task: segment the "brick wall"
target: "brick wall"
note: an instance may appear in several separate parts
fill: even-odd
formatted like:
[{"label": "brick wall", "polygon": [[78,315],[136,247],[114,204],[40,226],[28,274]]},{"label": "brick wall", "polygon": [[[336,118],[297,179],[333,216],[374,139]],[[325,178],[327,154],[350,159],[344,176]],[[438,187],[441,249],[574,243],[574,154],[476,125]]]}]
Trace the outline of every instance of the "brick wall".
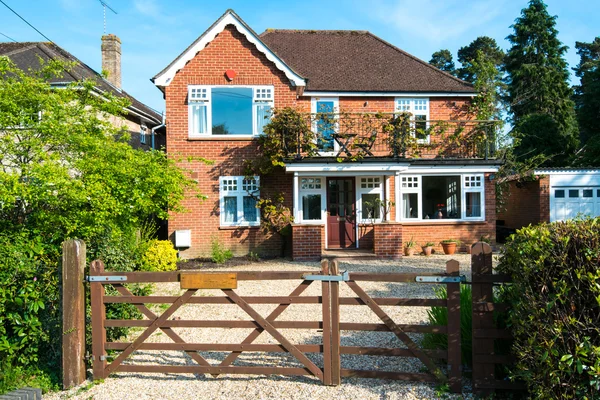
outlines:
[{"label": "brick wall", "polygon": [[533,224],[537,224],[541,222],[549,222],[550,215],[549,196],[549,176],[543,176],[533,181],[529,181],[521,182],[513,181],[508,184],[508,190],[504,207],[498,213],[497,218],[504,221],[504,226],[512,229],[516,229]]},{"label": "brick wall", "polygon": [[378,258],[389,259],[400,259],[403,253],[403,237],[404,233],[402,223],[389,222],[387,223],[381,223],[375,224],[373,228],[374,232],[374,253]]},{"label": "brick wall", "polygon": [[325,242],[324,225],[306,225],[292,224],[292,256],[294,260],[301,261],[320,260],[323,251],[325,247]]}]

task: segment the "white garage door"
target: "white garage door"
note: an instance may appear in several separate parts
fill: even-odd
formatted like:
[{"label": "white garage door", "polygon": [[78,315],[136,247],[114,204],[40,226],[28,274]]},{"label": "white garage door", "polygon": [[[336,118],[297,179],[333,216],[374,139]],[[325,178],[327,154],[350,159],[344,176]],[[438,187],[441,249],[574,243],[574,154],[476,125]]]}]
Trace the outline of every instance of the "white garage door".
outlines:
[{"label": "white garage door", "polygon": [[600,216],[600,187],[553,187],[551,194],[551,202],[550,222],[562,221],[580,216]]}]

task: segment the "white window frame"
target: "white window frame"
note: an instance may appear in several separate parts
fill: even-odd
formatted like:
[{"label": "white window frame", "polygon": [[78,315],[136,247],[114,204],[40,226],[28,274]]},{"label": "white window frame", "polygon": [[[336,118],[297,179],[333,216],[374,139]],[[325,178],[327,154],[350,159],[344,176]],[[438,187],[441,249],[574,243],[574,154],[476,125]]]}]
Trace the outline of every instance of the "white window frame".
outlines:
[{"label": "white window frame", "polygon": [[[430,99],[427,97],[417,98],[395,97],[395,113],[407,112],[412,115],[411,122],[411,126],[414,130],[416,127],[416,116],[425,116],[426,126],[427,130],[429,128],[430,112]],[[424,139],[417,139],[418,143],[430,144],[430,134]],[[426,110],[421,110],[422,106],[426,108]],[[426,102],[423,105],[422,102]]]},{"label": "white window frame", "polygon": [[[469,173],[465,174],[457,173],[440,173],[418,174],[410,174],[398,174],[396,182],[398,189],[398,197],[396,213],[398,221],[415,222],[428,222],[437,223],[467,221],[485,221],[485,208],[486,204],[485,193],[485,175],[482,173]],[[430,176],[460,176],[461,203],[460,218],[428,219],[423,219],[423,178]],[[477,192],[481,194],[481,217],[466,217],[466,192]],[[404,211],[404,204],[403,193],[417,193],[419,208],[418,218],[404,218],[403,209]],[[407,177],[418,178],[418,187],[414,188],[402,187],[402,177]],[[479,179],[480,186],[471,186],[469,182],[471,177]]]},{"label": "white window frame", "polygon": [[[252,138],[260,135],[264,132],[258,130],[258,106],[268,104],[274,109],[275,89],[273,85],[188,85],[188,136],[191,138],[199,138],[212,136],[212,88],[219,88],[227,87],[238,88],[249,88],[253,89],[252,109],[252,134],[220,135],[215,135],[215,137],[224,138]],[[193,109],[196,107],[206,107],[206,132],[192,132],[193,122]]]},{"label": "white window frame", "polygon": [[[254,176],[256,190],[244,190],[244,180],[247,178],[243,176],[221,176],[219,179],[219,198],[220,220],[220,226],[226,227],[233,226],[260,226],[260,210],[256,209],[257,215],[257,221],[247,221],[244,217],[243,198],[251,194],[256,197],[260,197],[260,179],[258,176]],[[237,222],[228,222],[224,221],[225,211],[224,197],[237,197]],[[235,190],[229,190],[228,188],[224,188],[224,180],[234,180],[236,186]]]},{"label": "white window frame", "polygon": [[[333,110],[335,120],[337,121],[339,117],[339,97],[311,97],[311,114],[315,115],[320,112],[317,109],[317,102],[322,101],[332,101],[334,105],[334,112]],[[335,156],[339,151],[339,144],[334,140],[334,146],[332,152],[318,152],[322,156]],[[312,124],[312,130],[316,135],[318,127],[318,122],[315,118]],[[339,132],[339,124],[336,122],[334,125],[334,132],[337,133]]]},{"label": "white window frame", "polygon": [[[363,216],[362,203],[362,194],[378,194],[380,200],[384,202],[384,193],[386,182],[385,176],[356,176],[356,192],[357,218],[359,223],[363,223],[382,222],[384,216],[383,210],[380,210],[380,217],[375,219],[373,218],[366,218]],[[368,186],[364,188],[362,188],[364,182]],[[378,181],[378,186],[375,186],[376,178]],[[373,182],[368,182],[369,178],[373,180]],[[371,183],[373,187],[368,187]]]},{"label": "white window frame", "polygon": [[140,127],[140,143],[142,144],[146,144],[146,136],[147,128],[143,123]]},{"label": "white window frame", "polygon": [[[323,224],[326,216],[326,190],[327,186],[326,177],[322,176],[300,176],[298,179],[298,201],[299,219],[302,224]],[[321,195],[321,218],[317,220],[312,220],[304,219],[303,198],[304,195]],[[318,179],[320,183],[320,188],[315,187],[315,181],[313,181]],[[313,187],[307,187],[311,184],[307,181],[312,180]],[[306,183],[303,188],[303,181]]]},{"label": "white window frame", "polygon": [[[396,203],[400,205],[400,209],[396,211],[400,216],[400,220],[411,221],[422,220],[422,176],[418,175],[399,175],[399,199]],[[413,218],[404,218],[404,194],[413,194],[417,193],[417,198],[418,210],[417,217]]]}]

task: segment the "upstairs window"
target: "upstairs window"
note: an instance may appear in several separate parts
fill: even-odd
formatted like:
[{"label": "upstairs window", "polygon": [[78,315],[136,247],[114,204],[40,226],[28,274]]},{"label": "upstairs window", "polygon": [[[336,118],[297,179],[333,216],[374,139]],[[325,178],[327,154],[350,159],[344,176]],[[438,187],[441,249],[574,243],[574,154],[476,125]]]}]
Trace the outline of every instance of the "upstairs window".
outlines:
[{"label": "upstairs window", "polygon": [[142,144],[146,144],[147,127],[143,124],[140,127],[140,143]]},{"label": "upstairs window", "polygon": [[198,137],[208,135],[223,136],[227,135],[246,136],[258,135],[262,133],[265,125],[269,122],[270,112],[273,106],[274,96],[274,88],[270,86],[197,86],[189,86],[188,92],[189,114],[189,137]]},{"label": "upstairs window", "polygon": [[396,101],[395,112],[407,112],[411,114],[413,122],[411,128],[414,129],[414,136],[421,142],[429,142],[429,135],[425,134],[428,127],[429,113],[429,98],[397,98]]}]

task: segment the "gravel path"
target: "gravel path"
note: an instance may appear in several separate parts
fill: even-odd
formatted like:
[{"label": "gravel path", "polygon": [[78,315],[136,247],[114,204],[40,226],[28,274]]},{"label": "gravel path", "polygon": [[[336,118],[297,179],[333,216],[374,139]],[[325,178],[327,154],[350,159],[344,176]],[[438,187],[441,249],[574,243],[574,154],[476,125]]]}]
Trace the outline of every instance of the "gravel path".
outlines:
[{"label": "gravel path", "polygon": [[[213,379],[210,375],[115,373],[98,385],[85,384],[69,391],[49,394],[46,399],[230,399],[424,399],[437,398],[433,384],[384,380],[343,378],[340,387],[325,387],[314,377],[223,375]],[[375,272],[444,272],[448,256],[434,255],[430,257],[418,256],[406,257],[400,261],[358,260],[340,263],[340,270]],[[424,372],[424,366],[415,358],[342,355],[342,368],[372,369],[414,372]],[[369,282],[361,282],[360,286],[369,294],[376,297],[432,298],[435,285]],[[237,305],[186,305],[177,311],[173,317],[182,319],[251,320]],[[231,329],[173,328],[186,342],[203,343],[239,343],[253,330],[249,329]],[[239,281],[237,292],[244,296],[286,296],[298,285],[300,281]],[[343,331],[341,345],[384,347],[404,347],[391,332],[353,332]],[[184,352],[168,351],[136,351],[127,363],[147,364],[196,365]],[[285,353],[243,353],[234,365],[301,366],[295,358]],[[319,263],[304,263],[275,260],[254,263],[237,268],[227,267],[227,271],[242,270],[247,271],[320,270]],[[398,324],[427,324],[427,307],[399,307],[383,307]],[[316,321],[321,320],[321,305],[293,304],[277,320]],[[341,322],[380,323],[379,319],[364,306],[341,306]],[[314,330],[284,329],[282,334],[294,344],[314,344],[322,342],[322,335]],[[178,295],[181,291],[178,283],[156,284],[155,295]],[[461,266],[461,274],[470,276],[470,259],[468,255],[455,255]],[[228,354],[221,352],[200,352],[212,364],[217,364]],[[160,330],[149,337],[148,342],[172,342]],[[316,296],[321,294],[321,285],[313,283],[302,295]],[[264,331],[254,343],[260,344],[278,343]],[[255,310],[265,316],[277,306],[254,304]],[[345,285],[340,285],[340,295],[355,297],[354,293]],[[322,355],[308,353],[307,357],[322,367]],[[199,290],[197,295],[221,296],[217,290]],[[409,334],[414,340],[419,341],[421,334]],[[465,380],[465,392],[470,388]],[[224,269],[213,268],[206,270],[217,271]],[[460,396],[450,396],[446,398],[463,398]],[[464,393],[465,397],[472,398],[469,393]],[[154,312],[161,312],[155,305]],[[132,336],[139,335],[140,328]]]}]

